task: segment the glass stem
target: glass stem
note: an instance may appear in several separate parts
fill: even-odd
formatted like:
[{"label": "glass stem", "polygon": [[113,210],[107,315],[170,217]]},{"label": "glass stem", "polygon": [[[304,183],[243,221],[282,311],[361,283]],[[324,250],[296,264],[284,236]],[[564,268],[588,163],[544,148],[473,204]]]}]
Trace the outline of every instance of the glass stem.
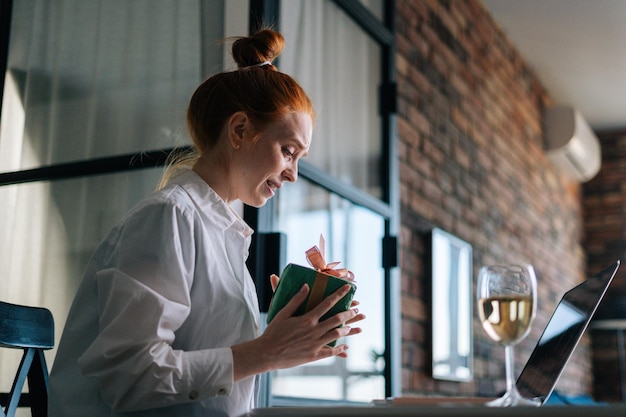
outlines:
[{"label": "glass stem", "polygon": [[516,390],[514,372],[514,362],[513,345],[505,345],[505,362],[506,382],[507,392],[510,393],[517,391]]}]

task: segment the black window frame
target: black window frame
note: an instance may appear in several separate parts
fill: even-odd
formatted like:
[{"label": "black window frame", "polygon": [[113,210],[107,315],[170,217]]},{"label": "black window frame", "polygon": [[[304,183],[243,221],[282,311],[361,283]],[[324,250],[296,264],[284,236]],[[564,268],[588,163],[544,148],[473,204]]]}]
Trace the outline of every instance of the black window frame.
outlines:
[{"label": "black window frame", "polygon": [[[305,160],[299,161],[299,176],[346,200],[370,210],[385,219],[384,235],[382,245],[382,266],[384,270],[385,292],[385,345],[384,360],[385,398],[401,394],[401,340],[399,287],[398,254],[399,214],[399,174],[397,158],[395,58],[395,0],[383,0],[384,7],[383,20],[379,19],[360,2],[352,0],[330,0],[344,12],[369,36],[381,47],[381,83],[379,93],[379,114],[381,118],[381,170],[382,198],[378,199],[357,188],[351,186]],[[260,294],[260,306],[269,305],[270,292],[266,278],[272,272],[267,268],[282,264],[279,258],[284,256],[284,250],[274,254],[266,252],[261,240],[274,238],[272,213],[274,201],[270,200],[262,209],[244,206],[244,219],[258,232],[254,235],[248,265],[254,277],[261,277],[255,281]],[[250,0],[250,32],[261,23],[277,26],[279,20],[280,0]]]}]

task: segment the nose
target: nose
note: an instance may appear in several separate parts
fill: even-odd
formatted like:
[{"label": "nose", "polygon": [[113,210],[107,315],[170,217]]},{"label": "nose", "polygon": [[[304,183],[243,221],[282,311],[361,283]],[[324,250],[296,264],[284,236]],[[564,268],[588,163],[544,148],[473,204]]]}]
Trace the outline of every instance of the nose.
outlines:
[{"label": "nose", "polygon": [[297,180],[298,176],[298,165],[296,161],[295,161],[287,167],[283,172],[283,178],[285,181],[294,182]]}]

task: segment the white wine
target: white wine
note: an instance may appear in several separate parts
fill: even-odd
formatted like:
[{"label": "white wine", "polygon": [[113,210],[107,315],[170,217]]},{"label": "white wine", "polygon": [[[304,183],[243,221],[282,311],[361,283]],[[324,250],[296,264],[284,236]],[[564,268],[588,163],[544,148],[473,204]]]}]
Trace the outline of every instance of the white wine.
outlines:
[{"label": "white wine", "polygon": [[525,336],[529,327],[532,318],[533,306],[533,299],[529,296],[512,295],[510,296],[497,296],[479,299],[479,314],[482,326],[490,338],[495,341],[505,345],[510,344],[514,344]]}]

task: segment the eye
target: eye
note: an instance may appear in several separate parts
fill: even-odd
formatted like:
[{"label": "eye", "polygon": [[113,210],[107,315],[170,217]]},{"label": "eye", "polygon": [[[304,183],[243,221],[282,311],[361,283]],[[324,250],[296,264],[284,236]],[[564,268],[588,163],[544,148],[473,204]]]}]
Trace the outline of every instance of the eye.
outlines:
[{"label": "eye", "polygon": [[286,147],[283,147],[282,150],[283,154],[289,159],[293,159],[294,155],[295,155],[293,151],[290,149]]}]

